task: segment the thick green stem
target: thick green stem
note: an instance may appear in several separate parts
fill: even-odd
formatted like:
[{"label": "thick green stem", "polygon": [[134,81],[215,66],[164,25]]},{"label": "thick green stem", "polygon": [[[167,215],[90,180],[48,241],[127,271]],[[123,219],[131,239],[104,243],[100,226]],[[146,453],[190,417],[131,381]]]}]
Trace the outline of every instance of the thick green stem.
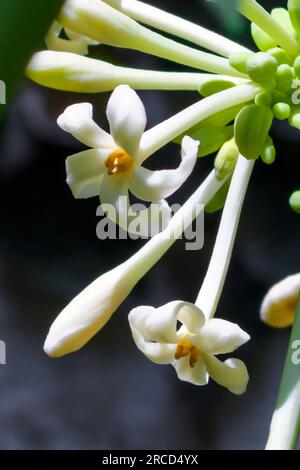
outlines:
[{"label": "thick green stem", "polygon": [[264,31],[272,37],[277,43],[280,46],[289,54],[292,59],[298,56],[300,52],[300,47],[295,39],[289,35],[289,34],[278,22],[274,20],[268,12],[260,5],[254,0],[238,0],[237,4],[237,8],[240,13],[260,27]]},{"label": "thick green stem", "polygon": [[275,409],[271,423],[268,441],[266,446],[266,450],[295,450],[300,430],[300,300],[298,301],[297,313],[291,335],[279,391]]}]

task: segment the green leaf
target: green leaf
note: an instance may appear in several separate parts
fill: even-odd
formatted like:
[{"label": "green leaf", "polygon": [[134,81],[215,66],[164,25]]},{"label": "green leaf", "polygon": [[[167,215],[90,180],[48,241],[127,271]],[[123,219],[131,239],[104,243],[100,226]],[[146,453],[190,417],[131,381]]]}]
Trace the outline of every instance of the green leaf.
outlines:
[{"label": "green leaf", "polygon": [[[25,68],[30,57],[43,43],[43,39],[51,23],[57,14],[64,0],[53,0],[49,1],[35,0],[1,0],[0,33],[0,79],[4,81],[6,85],[7,98],[10,99],[23,75]],[[4,106],[0,106],[0,113],[4,111]]]},{"label": "green leaf", "polygon": [[235,136],[235,140],[241,154],[248,159],[255,159],[259,157],[262,152],[272,124],[273,118],[273,114],[270,108],[266,106],[253,104],[254,105],[249,105],[243,108],[238,115],[235,121],[235,126],[234,130]]}]

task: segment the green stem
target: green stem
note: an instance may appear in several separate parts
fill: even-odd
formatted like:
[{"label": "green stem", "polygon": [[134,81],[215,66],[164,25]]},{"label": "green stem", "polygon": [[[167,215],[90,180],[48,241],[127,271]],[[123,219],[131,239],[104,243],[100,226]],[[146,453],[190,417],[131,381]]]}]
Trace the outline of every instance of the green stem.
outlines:
[{"label": "green stem", "polygon": [[300,299],[298,304],[296,317],[292,331],[280,386],[275,409],[272,419],[269,436],[265,450],[295,450],[300,430]]},{"label": "green stem", "polygon": [[292,59],[298,56],[300,52],[300,48],[296,40],[290,36],[286,30],[276,21],[272,18],[270,14],[260,5],[254,0],[238,0],[237,4],[237,8],[240,13],[260,27],[264,31],[272,37],[277,43],[280,46],[289,54]]},{"label": "green stem", "polygon": [[226,38],[192,22],[186,20],[146,3],[135,0],[106,0],[107,3],[126,14],[137,21],[141,22],[157,29],[182,38],[206,49],[228,58],[233,53],[248,51],[246,48]]}]

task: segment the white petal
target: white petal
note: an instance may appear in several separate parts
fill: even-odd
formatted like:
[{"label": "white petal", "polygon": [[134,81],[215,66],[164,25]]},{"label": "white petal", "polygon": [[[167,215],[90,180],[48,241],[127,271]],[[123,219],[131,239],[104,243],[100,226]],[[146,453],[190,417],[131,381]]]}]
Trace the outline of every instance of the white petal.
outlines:
[{"label": "white petal", "polygon": [[107,151],[103,150],[92,149],[69,156],[66,161],[67,182],[75,198],[87,198],[95,196],[99,196],[100,185],[103,175],[106,171],[105,160],[110,152],[110,150]]},{"label": "white petal", "polygon": [[174,359],[177,347],[177,344],[166,344],[156,343],[152,341],[149,337],[145,321],[149,314],[151,314],[154,309],[151,307],[139,307],[132,310],[129,315],[129,322],[133,337],[135,343],[140,350],[148,359],[155,363],[160,364],[167,364],[171,363]]},{"label": "white petal", "polygon": [[128,188],[126,180],[123,176],[113,175],[109,175],[106,173],[103,177],[101,181],[99,193],[100,197],[101,204],[104,204],[113,206],[115,210],[115,213],[109,211],[109,216],[113,222],[117,223],[121,226],[126,226],[128,215],[129,202],[128,193]]},{"label": "white petal", "polygon": [[[109,211],[108,215],[113,222],[117,224],[130,234],[140,238],[144,237],[148,238],[154,236],[162,230],[166,228],[170,220],[172,211],[166,201],[159,201],[149,207],[144,209],[138,208],[133,210],[130,205],[130,201],[128,195],[128,191],[127,180],[121,175],[109,175],[105,174],[101,181],[99,193],[101,204],[108,204],[115,207],[115,211]],[[152,216],[153,212],[161,214],[158,218]]]},{"label": "white petal", "polygon": [[107,322],[115,311],[128,295],[138,280],[131,264],[125,262],[114,269],[102,275],[85,289],[69,303],[56,319],[50,329],[44,347],[46,353],[52,357],[58,357],[78,350],[90,340]]},{"label": "white petal", "polygon": [[178,168],[173,170],[166,170],[152,171],[138,165],[135,167],[129,183],[129,188],[134,195],[139,198],[146,201],[152,201],[166,198],[178,190],[191,174],[194,168],[197,158],[198,147],[199,143],[187,136],[183,138],[182,147],[182,161]]},{"label": "white petal", "polygon": [[205,385],[208,383],[209,377],[207,373],[205,364],[202,358],[199,358],[193,368],[191,367],[189,362],[190,360],[189,356],[180,359],[176,361],[172,364],[176,371],[178,378],[183,381],[191,383],[195,385]]},{"label": "white petal", "polygon": [[173,301],[155,310],[146,320],[146,327],[152,340],[160,342],[176,343],[178,342],[177,327],[177,321],[183,323],[189,332],[197,331],[201,328],[205,321],[204,316],[200,310],[191,303],[180,301]]},{"label": "white petal", "polygon": [[201,349],[207,352],[215,354],[224,354],[232,352],[242,345],[249,341],[250,336],[236,324],[225,320],[215,318],[208,321],[197,336],[196,343]]},{"label": "white petal", "polygon": [[146,126],[146,116],[145,109],[142,102],[136,93],[127,85],[121,85],[116,87],[109,100],[107,108],[107,116],[110,126],[111,133],[114,139],[116,144],[134,158],[136,157],[138,150],[141,138]]},{"label": "white petal", "polygon": [[228,359],[224,363],[222,362],[212,355],[208,354],[205,354],[205,361],[208,372],[212,379],[220,385],[225,387],[233,393],[238,395],[243,394],[246,390],[249,379],[248,371],[243,361],[233,358]]},{"label": "white petal", "polygon": [[57,123],[61,129],[73,135],[78,140],[89,147],[96,148],[115,148],[115,145],[111,136],[96,124],[93,119],[93,106],[89,103],[81,103],[69,106],[58,118]]}]

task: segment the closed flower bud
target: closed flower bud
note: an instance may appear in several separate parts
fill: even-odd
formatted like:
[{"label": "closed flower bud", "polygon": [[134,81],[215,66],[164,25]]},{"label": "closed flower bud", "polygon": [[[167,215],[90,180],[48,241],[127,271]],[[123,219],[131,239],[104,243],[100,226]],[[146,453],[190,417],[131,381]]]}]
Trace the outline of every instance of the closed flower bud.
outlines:
[{"label": "closed flower bud", "polygon": [[284,328],[292,325],[295,317],[297,304],[299,298],[300,282],[300,274],[295,274],[288,277],[273,286],[267,293],[262,303],[260,314],[262,321],[272,327],[279,328]]},{"label": "closed flower bud", "polygon": [[216,172],[216,177],[220,180],[224,179],[231,175],[234,171],[238,157],[239,151],[234,139],[233,138],[222,146],[217,155],[214,164]]}]

